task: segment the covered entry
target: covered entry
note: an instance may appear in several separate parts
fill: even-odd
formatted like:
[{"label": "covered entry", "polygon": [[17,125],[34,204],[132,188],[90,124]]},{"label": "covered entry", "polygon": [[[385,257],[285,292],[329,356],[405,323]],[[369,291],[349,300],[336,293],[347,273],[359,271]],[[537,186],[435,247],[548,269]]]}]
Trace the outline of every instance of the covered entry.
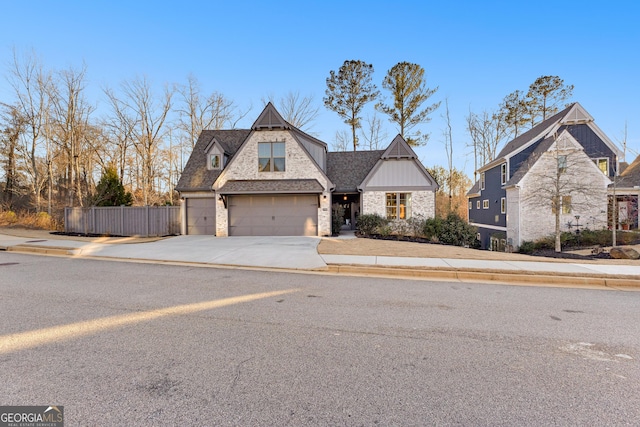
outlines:
[{"label": "covered entry", "polygon": [[229,221],[229,236],[317,236],[318,210],[318,195],[234,195],[228,197]]},{"label": "covered entry", "polygon": [[215,224],[215,207],[216,203],[214,198],[186,198],[186,211],[187,233],[189,235],[215,235],[216,231]]}]

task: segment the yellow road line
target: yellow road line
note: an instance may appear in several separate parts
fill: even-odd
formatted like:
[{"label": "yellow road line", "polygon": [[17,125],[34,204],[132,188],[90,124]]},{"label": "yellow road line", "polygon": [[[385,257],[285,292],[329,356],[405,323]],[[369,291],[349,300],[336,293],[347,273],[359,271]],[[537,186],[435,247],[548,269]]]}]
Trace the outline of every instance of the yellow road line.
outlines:
[{"label": "yellow road line", "polygon": [[184,315],[217,308],[273,297],[298,291],[298,289],[285,290],[253,294],[183,305],[169,307],[153,310],[106,317],[64,325],[24,332],[0,336],[0,355],[52,343],[57,343],[63,341],[85,336],[112,329],[142,322],[146,322],[169,316]]}]

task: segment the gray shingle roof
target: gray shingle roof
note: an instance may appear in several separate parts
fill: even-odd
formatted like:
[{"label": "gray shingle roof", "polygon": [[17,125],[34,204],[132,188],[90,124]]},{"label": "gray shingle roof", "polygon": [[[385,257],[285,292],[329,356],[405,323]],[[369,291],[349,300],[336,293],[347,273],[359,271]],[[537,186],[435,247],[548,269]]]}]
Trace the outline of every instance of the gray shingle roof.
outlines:
[{"label": "gray shingle roof", "polygon": [[386,150],[375,150],[371,151],[327,152],[327,175],[332,182],[336,185],[334,192],[358,192],[357,188],[364,180],[372,169],[381,158]]},{"label": "gray shingle roof", "polygon": [[231,180],[226,182],[217,192],[221,194],[252,194],[261,193],[265,194],[304,193],[316,194],[321,193],[325,190],[320,183],[315,179],[283,179],[281,180]]},{"label": "gray shingle roof", "polygon": [[207,158],[205,150],[209,145],[211,141],[215,138],[229,156],[233,156],[251,132],[251,130],[204,130],[200,135],[191,155],[184,169],[176,188],[177,191],[210,191],[213,184],[222,171],[220,170],[207,170]]},{"label": "gray shingle roof", "polygon": [[518,169],[511,177],[505,185],[508,186],[518,184],[521,180],[542,155],[545,152],[550,148],[554,141],[553,137],[550,137],[543,140],[529,155],[527,159],[521,165]]},{"label": "gray shingle roof", "polygon": [[575,104],[571,104],[563,110],[554,115],[535,126],[526,132],[520,135],[506,144],[496,158],[501,158],[507,156],[528,143],[535,137],[541,133],[544,130],[564,118],[574,105]]},{"label": "gray shingle roof", "polygon": [[[640,186],[640,156],[638,156],[620,175],[616,180],[616,187],[627,188],[632,188],[636,186]],[[612,187],[613,183],[609,186]]]},{"label": "gray shingle roof", "polygon": [[478,197],[475,195],[479,195],[480,193],[480,180],[477,180],[470,190],[465,194],[469,197],[473,196],[474,197]]}]

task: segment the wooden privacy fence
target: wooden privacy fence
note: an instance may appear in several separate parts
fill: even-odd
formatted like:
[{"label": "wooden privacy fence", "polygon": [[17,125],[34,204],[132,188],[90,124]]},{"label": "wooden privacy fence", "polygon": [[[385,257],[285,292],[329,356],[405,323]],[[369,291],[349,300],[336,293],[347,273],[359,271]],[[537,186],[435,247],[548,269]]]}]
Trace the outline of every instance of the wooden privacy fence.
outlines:
[{"label": "wooden privacy fence", "polygon": [[180,206],[155,206],[133,207],[119,206],[121,207],[90,207],[86,208],[76,207],[66,207],[64,216],[65,232],[70,233],[122,236],[138,236],[147,237],[173,235],[179,235],[181,230],[180,211]]}]

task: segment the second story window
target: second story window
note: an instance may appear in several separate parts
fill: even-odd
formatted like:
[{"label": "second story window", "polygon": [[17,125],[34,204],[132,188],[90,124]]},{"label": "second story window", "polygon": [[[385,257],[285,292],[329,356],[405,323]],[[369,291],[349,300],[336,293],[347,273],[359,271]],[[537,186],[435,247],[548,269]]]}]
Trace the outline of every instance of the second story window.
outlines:
[{"label": "second story window", "polygon": [[502,185],[506,184],[507,180],[507,164],[505,163],[504,162],[501,166],[501,183]]},{"label": "second story window", "polygon": [[485,188],[485,174],[483,171],[480,176],[480,186],[481,190],[484,190]]},{"label": "second story window", "polygon": [[557,158],[557,160],[558,172],[562,173],[566,172],[567,168],[567,156],[565,155],[559,155]]},{"label": "second story window", "polygon": [[286,155],[284,142],[260,142],[258,145],[258,152],[259,172],[281,172],[285,171],[285,159]]},{"label": "second story window", "polygon": [[604,174],[608,176],[609,175],[609,171],[608,158],[604,157],[606,158],[602,158],[594,159],[594,161],[598,167]]}]

